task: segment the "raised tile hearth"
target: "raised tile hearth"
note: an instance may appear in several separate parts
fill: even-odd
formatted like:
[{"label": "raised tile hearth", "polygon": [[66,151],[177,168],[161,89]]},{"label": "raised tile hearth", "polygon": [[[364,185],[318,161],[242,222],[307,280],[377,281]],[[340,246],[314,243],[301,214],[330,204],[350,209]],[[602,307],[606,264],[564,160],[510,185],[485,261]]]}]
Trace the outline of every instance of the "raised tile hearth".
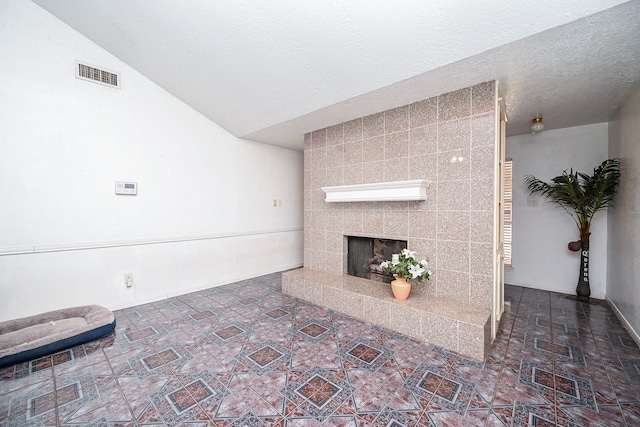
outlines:
[{"label": "raised tile hearth", "polygon": [[490,344],[490,311],[484,308],[459,302],[449,298],[428,296],[418,292],[403,302],[395,300],[388,284],[351,276],[343,276],[305,268],[282,273],[282,289],[284,293],[405,335],[418,340],[440,346],[470,358],[481,361],[485,360]]}]

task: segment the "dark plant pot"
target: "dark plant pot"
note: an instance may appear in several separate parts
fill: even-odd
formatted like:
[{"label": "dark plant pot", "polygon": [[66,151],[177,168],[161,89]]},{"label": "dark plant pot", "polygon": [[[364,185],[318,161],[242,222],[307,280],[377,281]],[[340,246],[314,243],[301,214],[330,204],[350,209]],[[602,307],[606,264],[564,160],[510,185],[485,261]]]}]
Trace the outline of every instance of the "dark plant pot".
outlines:
[{"label": "dark plant pot", "polygon": [[580,250],[581,248],[581,243],[578,239],[578,241],[570,242],[568,245],[568,249],[571,251],[576,252]]},{"label": "dark plant pot", "polygon": [[579,278],[576,290],[576,292],[579,301],[589,301],[590,293],[591,295],[589,280],[589,235],[581,236],[581,261],[580,265]]}]

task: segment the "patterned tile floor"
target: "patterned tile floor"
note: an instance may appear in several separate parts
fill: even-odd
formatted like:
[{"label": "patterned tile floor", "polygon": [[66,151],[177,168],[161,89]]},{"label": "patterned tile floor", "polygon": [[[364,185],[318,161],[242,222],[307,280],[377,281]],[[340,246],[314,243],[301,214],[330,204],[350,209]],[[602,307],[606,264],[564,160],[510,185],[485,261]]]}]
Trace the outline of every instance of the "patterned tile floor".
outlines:
[{"label": "patterned tile floor", "polygon": [[201,426],[549,426],[640,426],[640,350],[605,303],[582,304],[565,295],[511,286],[506,287],[508,307],[501,323],[501,330],[486,363],[476,363],[432,345],[417,342],[403,336],[281,294],[280,274],[274,274],[116,312],[117,332],[110,337],[0,371],[0,426],[127,426],[176,425]]}]

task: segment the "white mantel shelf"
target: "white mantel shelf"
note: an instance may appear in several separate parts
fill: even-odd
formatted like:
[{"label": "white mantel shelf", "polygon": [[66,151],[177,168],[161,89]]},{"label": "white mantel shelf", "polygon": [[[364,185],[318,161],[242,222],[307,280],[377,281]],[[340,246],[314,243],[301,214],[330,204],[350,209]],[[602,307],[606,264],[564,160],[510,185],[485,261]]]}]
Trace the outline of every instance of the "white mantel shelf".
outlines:
[{"label": "white mantel shelf", "polygon": [[326,194],[325,202],[365,202],[388,201],[419,201],[427,199],[426,189],[430,182],[425,180],[412,180],[408,181],[400,181],[364,184],[324,187],[321,188]]}]

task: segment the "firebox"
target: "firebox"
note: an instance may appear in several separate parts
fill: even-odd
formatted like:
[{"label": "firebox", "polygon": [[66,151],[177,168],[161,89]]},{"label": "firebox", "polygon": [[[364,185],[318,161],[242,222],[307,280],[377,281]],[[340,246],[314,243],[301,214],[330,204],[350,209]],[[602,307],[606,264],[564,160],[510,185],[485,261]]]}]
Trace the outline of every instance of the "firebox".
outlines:
[{"label": "firebox", "polygon": [[398,253],[407,248],[407,241],[399,240],[351,236],[347,236],[348,242],[347,267],[347,274],[353,276],[365,278],[381,282],[389,283],[393,280],[393,276],[389,274],[385,274],[380,266],[383,261],[390,261],[393,253]]}]

